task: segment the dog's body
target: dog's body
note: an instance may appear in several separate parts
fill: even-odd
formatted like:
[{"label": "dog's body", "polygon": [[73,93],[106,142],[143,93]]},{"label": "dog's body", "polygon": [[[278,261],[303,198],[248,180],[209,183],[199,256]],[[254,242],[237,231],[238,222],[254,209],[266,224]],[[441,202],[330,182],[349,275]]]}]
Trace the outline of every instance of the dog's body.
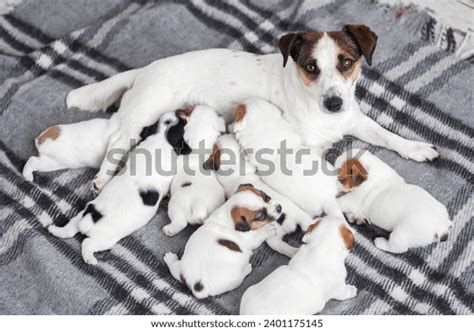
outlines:
[{"label": "dog's body", "polygon": [[293,315],[302,314],[307,315],[319,313],[330,299],[345,300],[356,296],[357,290],[354,286],[346,284],[345,279],[347,274],[344,262],[349,250],[353,249],[354,241],[352,232],[345,224],[344,218],[326,217],[309,227],[309,232],[302,238],[305,243],[287,265],[278,268],[260,282],[248,288],[241,299],[240,314],[245,315],[255,314],[264,315]]},{"label": "dog's body", "polygon": [[[308,227],[313,221],[309,214],[305,212],[290,199],[274,190],[262,181],[259,176],[255,173],[256,169],[246,158],[240,151],[240,147],[234,136],[229,133],[218,138],[211,160],[212,160],[212,166],[217,172],[217,178],[224,188],[226,193],[226,197],[232,196],[239,186],[245,183],[249,183],[258,189],[267,193],[274,200],[281,205],[284,212],[280,218],[276,221],[277,225],[277,235],[266,240],[267,244],[274,250],[291,258],[299,250],[289,245],[283,240],[283,236],[293,232],[300,226],[303,231],[306,231]],[[232,160],[236,162],[221,162],[221,157],[228,161]],[[228,157],[224,156],[228,153]]]},{"label": "dog's body", "polygon": [[171,196],[168,206],[168,214],[171,222],[162,229],[167,236],[173,236],[185,228],[187,224],[201,224],[214,210],[225,202],[225,195],[224,190],[218,181],[214,172],[205,172],[202,165],[210,153],[216,140],[225,130],[225,123],[223,118],[218,116],[212,108],[205,106],[196,106],[193,110],[186,114],[187,122],[185,127],[184,140],[192,150],[191,154],[178,156],[177,173],[172,182],[170,190]]},{"label": "dog's body", "polygon": [[192,234],[187,243],[181,260],[171,251],[163,257],[174,278],[185,284],[193,293],[196,297],[201,298],[218,295],[237,288],[251,271],[252,267],[249,261],[254,249],[260,246],[267,238],[276,234],[276,229],[273,221],[280,216],[281,206],[273,204],[270,198],[263,192],[256,189],[250,185],[242,185],[234,195],[226,201],[226,203],[214,211],[201,227]]},{"label": "dog's body", "polygon": [[[67,107],[95,111],[104,110],[123,95],[118,114],[121,125],[108,144],[108,151],[115,149],[127,150],[131,139],[136,139],[142,127],[149,125],[155,121],[161,113],[190,104],[207,104],[229,116],[236,104],[247,98],[256,97],[268,100],[284,111],[286,117],[301,134],[306,145],[324,148],[348,134],[373,144],[393,149],[404,157],[420,161],[431,160],[439,155],[429,144],[407,140],[389,132],[361,112],[354,97],[355,87],[360,71],[360,58],[362,54],[370,65],[377,37],[368,27],[361,25],[346,25],[341,32],[311,32],[287,34],[280,39],[280,50],[284,60],[282,68],[281,54],[258,55],[223,49],[214,49],[191,52],[156,61],[147,66],[119,74],[104,81],[79,88],[69,93],[67,100]],[[109,170],[115,170],[115,165],[105,158],[94,182],[99,191],[110,179]]]},{"label": "dog's body", "polygon": [[359,223],[366,221],[391,233],[388,240],[382,237],[375,238],[374,244],[380,249],[394,253],[404,253],[410,248],[427,245],[433,242],[443,241],[447,239],[449,229],[452,225],[446,207],[439,202],[425,190],[417,186],[409,184],[388,165],[369,152],[364,150],[353,149],[344,153],[337,159],[335,164],[340,170],[339,176],[341,196],[338,200],[342,210],[350,215],[350,220]]},{"label": "dog's body", "polygon": [[44,172],[65,169],[71,169],[84,167],[99,168],[105,156],[107,149],[107,142],[110,135],[117,130],[119,125],[113,115],[110,119],[94,119],[77,123],[56,125],[50,127],[43,131],[35,140],[35,144],[39,155],[30,157],[23,169],[23,175],[27,180],[33,181],[33,171],[39,171]]},{"label": "dog's body", "polygon": [[[335,169],[328,162],[324,162],[320,154],[315,149],[304,147],[300,136],[282,116],[278,108],[263,99],[249,99],[237,107],[233,127],[235,135],[240,145],[244,149],[249,160],[257,169],[260,176],[269,186],[291,199],[313,218],[322,214],[343,216],[336,201],[337,189],[337,181]],[[279,152],[282,143],[284,143],[288,153]],[[258,151],[268,150],[268,154],[259,156]]]},{"label": "dog's body", "polygon": [[[93,253],[109,249],[121,239],[129,235],[149,222],[156,212],[162,199],[168,192],[172,177],[172,160],[175,155],[173,148],[165,137],[170,126],[174,125],[179,121],[173,113],[166,113],[161,116],[156,134],[151,135],[138,145],[131,153],[125,167],[117,174],[106,188],[92,201],[87,204],[86,208],[73,218],[63,228],[52,224],[48,228],[49,232],[60,238],[69,238],[80,232],[88,237],[82,243],[82,255],[85,262],[94,265],[98,263]],[[150,155],[151,158],[145,157],[141,154]],[[165,171],[171,174],[160,173],[160,171]]]}]

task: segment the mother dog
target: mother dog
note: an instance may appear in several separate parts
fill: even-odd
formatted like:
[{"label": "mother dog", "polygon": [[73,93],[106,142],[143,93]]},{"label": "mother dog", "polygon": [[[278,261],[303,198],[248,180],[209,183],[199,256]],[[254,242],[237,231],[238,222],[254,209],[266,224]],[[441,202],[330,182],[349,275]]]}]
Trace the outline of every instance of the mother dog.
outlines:
[{"label": "mother dog", "polygon": [[[420,162],[436,158],[438,154],[432,145],[405,139],[386,130],[361,112],[354,96],[356,83],[360,73],[360,59],[362,55],[370,66],[378,36],[365,25],[345,25],[341,31],[290,33],[280,38],[279,46],[284,62],[279,54],[257,55],[245,52],[222,49],[212,49],[191,52],[158,60],[142,68],[123,72],[101,82],[81,87],[70,92],[66,100],[68,108],[76,108],[92,111],[104,110],[121,98],[119,112],[120,128],[109,137],[107,151],[121,151],[125,154],[129,150],[131,141],[138,141],[141,130],[156,121],[162,113],[189,105],[206,104],[229,116],[237,103],[250,97],[261,97],[271,102],[283,110],[286,117],[301,133],[306,145],[325,148],[348,134],[372,144],[382,146],[398,152],[402,157]],[[115,173],[117,163],[106,157],[103,162],[93,184],[96,191],[100,191]]]}]

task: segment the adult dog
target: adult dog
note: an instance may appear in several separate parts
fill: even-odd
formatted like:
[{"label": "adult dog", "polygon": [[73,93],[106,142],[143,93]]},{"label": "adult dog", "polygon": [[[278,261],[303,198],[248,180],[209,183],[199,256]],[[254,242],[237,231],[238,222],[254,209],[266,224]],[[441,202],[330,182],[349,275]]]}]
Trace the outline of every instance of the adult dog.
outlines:
[{"label": "adult dog", "polygon": [[[399,153],[402,157],[420,162],[436,158],[438,154],[431,144],[408,140],[390,132],[362,113],[354,97],[356,83],[361,71],[360,59],[363,55],[370,66],[377,41],[377,35],[366,25],[345,25],[341,31],[290,33],[281,37],[279,43],[281,54],[257,55],[245,52],[223,49],[211,49],[191,52],[158,60],[142,68],[123,72],[101,82],[81,87],[68,93],[66,102],[68,107],[92,111],[104,110],[122,97],[119,111],[120,127],[108,140],[108,150],[128,152],[131,141],[136,141],[142,128],[154,123],[162,113],[189,105],[206,104],[229,116],[238,102],[251,97],[258,97],[268,100],[283,110],[287,119],[301,132],[305,145],[325,148],[348,134],[370,143],[391,149]],[[100,191],[113,175],[118,165],[106,156],[94,181],[95,190]]]}]

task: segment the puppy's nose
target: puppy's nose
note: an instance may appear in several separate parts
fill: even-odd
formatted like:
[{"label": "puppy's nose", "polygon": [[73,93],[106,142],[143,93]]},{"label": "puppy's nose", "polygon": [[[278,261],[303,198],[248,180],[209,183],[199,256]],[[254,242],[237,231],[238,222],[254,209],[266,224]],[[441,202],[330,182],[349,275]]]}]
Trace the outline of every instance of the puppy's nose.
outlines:
[{"label": "puppy's nose", "polygon": [[277,213],[281,213],[282,209],[282,207],[279,203],[276,207],[276,211]]},{"label": "puppy's nose", "polygon": [[340,97],[334,96],[330,97],[329,97],[324,100],[324,105],[327,109],[328,111],[332,112],[336,112],[340,111],[341,107],[342,107],[343,101]]}]

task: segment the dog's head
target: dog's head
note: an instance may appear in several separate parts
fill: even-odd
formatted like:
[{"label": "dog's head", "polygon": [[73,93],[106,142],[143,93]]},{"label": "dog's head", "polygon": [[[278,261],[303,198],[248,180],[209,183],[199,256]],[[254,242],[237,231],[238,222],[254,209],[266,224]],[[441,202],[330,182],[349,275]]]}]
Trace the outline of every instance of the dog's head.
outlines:
[{"label": "dog's head", "polygon": [[377,36],[370,28],[364,25],[345,25],[341,31],[289,33],[280,38],[279,47],[283,57],[283,66],[286,66],[288,61],[293,61],[296,67],[297,79],[307,91],[312,99],[316,100],[323,111],[330,113],[337,113],[345,110],[354,92],[356,82],[359,76],[361,66],[360,61],[361,56],[364,56],[368,64],[372,64],[372,56],[376,46]]},{"label": "dog's head", "polygon": [[333,216],[327,216],[317,220],[309,226],[302,240],[304,244],[309,244],[313,242],[317,242],[330,241],[341,247],[343,249],[347,251],[352,251],[355,246],[355,240],[353,232],[344,219]]},{"label": "dog's head", "polygon": [[234,226],[237,231],[246,231],[255,230],[267,224],[276,220],[281,216],[282,210],[282,206],[276,203],[264,192],[256,188],[251,184],[241,184],[232,198],[232,205],[230,213]]}]

